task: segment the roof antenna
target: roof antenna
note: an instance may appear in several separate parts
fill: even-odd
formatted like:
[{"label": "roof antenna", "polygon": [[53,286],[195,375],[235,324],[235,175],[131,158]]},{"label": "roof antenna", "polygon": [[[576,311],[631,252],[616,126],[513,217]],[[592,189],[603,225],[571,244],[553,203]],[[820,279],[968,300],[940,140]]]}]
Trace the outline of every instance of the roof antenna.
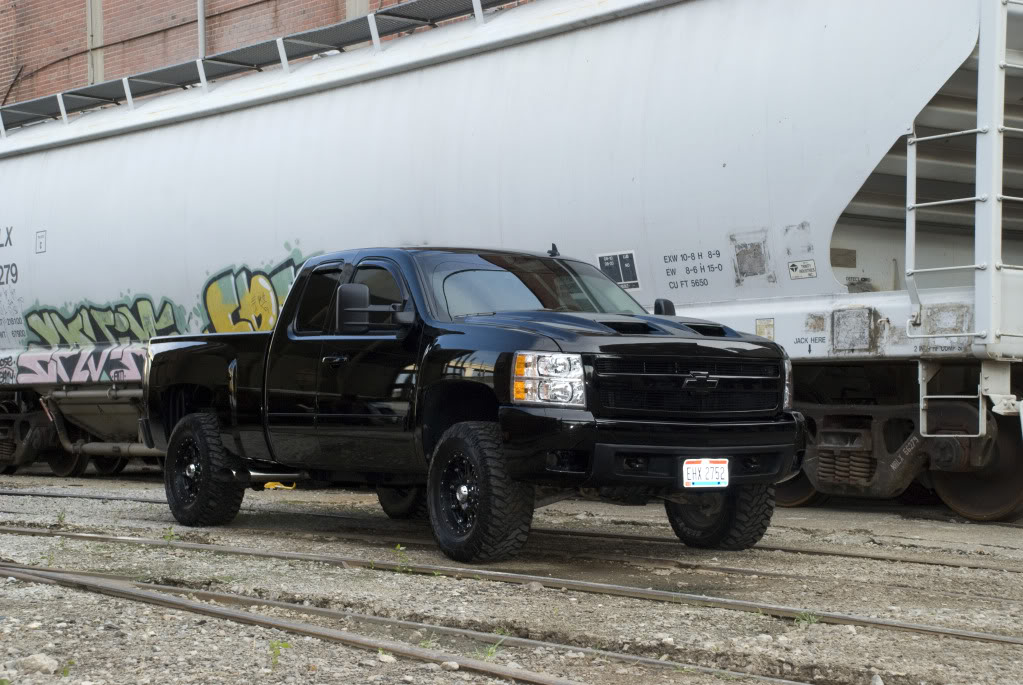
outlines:
[{"label": "roof antenna", "polygon": [[561,256],[555,243],[552,242],[552,248],[546,252],[551,257],[556,257]]}]

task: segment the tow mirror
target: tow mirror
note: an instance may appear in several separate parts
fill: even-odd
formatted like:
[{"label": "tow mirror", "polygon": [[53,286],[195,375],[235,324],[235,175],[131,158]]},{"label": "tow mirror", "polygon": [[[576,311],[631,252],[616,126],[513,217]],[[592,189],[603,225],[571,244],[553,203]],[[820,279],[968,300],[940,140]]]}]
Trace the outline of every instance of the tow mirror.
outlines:
[{"label": "tow mirror", "polygon": [[[415,324],[416,314],[414,309],[404,309],[405,304],[371,305],[369,287],[364,284],[343,284],[338,288],[336,322],[336,330],[342,334],[362,334],[371,329],[398,329],[407,328]],[[386,316],[384,321],[370,323],[370,313]]]},{"label": "tow mirror", "polygon": [[364,284],[343,284],[338,288],[336,329],[340,332],[346,334],[355,334],[364,332],[368,329],[370,300],[369,287]]},{"label": "tow mirror", "polygon": [[654,314],[661,316],[674,316],[676,312],[673,302],[671,300],[664,298],[659,298],[655,300],[654,307]]}]

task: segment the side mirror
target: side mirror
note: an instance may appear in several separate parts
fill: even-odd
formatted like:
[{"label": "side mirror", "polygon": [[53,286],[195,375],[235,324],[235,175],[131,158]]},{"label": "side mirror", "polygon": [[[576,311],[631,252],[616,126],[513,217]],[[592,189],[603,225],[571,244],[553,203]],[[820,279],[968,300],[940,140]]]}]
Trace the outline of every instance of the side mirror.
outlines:
[{"label": "side mirror", "polygon": [[403,327],[412,326],[416,320],[416,313],[414,309],[410,310],[398,311],[393,314],[392,318],[395,324]]},{"label": "side mirror", "polygon": [[654,314],[661,316],[674,316],[676,312],[673,302],[671,300],[664,298],[659,298],[655,300],[654,307]]},{"label": "side mirror", "polygon": [[338,288],[336,319],[336,328],[340,333],[351,334],[361,333],[368,330],[370,297],[368,285],[363,284],[343,284]]}]

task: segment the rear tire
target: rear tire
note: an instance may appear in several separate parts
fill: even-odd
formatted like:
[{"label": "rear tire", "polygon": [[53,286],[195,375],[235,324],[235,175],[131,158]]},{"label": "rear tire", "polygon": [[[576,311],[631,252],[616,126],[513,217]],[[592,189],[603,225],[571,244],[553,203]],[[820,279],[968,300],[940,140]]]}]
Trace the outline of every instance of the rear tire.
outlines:
[{"label": "rear tire", "polygon": [[52,472],[59,477],[79,477],[84,473],[88,466],[90,460],[89,456],[82,454],[76,455],[58,447],[50,453],[47,458],[47,462]]},{"label": "rear tire", "polygon": [[104,475],[115,475],[123,471],[130,460],[126,458],[110,457],[93,457],[92,460],[96,471]]},{"label": "rear tire", "polygon": [[380,505],[389,518],[396,519],[428,520],[429,516],[427,500],[426,488],[422,486],[413,486],[402,488],[387,487],[377,486],[376,491]]},{"label": "rear tire", "polygon": [[238,514],[244,495],[245,487],[222,478],[221,472],[236,466],[235,461],[222,446],[218,418],[206,412],[186,415],[175,427],[169,442],[164,471],[165,489],[169,506],[175,519],[184,526],[211,526],[227,524]]},{"label": "rear tire", "polygon": [[451,427],[442,436],[431,459],[428,484],[429,515],[435,539],[441,549],[448,557],[461,562],[493,561],[510,557],[517,553],[526,542],[531,524],[535,495],[533,486],[513,480],[507,473],[499,427],[490,422],[462,422]]},{"label": "rear tire", "polygon": [[666,501],[665,508],[670,524],[678,537],[686,546],[736,551],[750,549],[761,540],[769,526],[775,506],[774,485],[753,484],[733,487],[726,492],[700,494],[700,504],[682,504]]}]

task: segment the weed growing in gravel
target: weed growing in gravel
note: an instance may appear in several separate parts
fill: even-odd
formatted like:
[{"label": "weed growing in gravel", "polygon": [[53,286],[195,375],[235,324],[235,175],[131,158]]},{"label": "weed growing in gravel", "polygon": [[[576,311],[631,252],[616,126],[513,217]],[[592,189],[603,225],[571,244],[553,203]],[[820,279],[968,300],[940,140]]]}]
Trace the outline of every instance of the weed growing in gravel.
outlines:
[{"label": "weed growing in gravel", "polygon": [[436,635],[432,632],[431,632],[429,637],[419,642],[419,647],[426,649],[435,649],[439,645],[439,641],[436,639]]},{"label": "weed growing in gravel", "polygon": [[66,517],[66,510],[61,509],[57,516],[57,525],[60,526],[64,525]]},{"label": "weed growing in gravel", "polygon": [[407,573],[411,571],[410,559],[406,552],[406,548],[399,543],[395,547],[394,549],[397,560],[397,564],[396,571],[398,572]]},{"label": "weed growing in gravel", "polygon": [[71,667],[75,665],[74,661],[69,659],[64,665],[62,669],[62,677],[66,678],[70,675]]},{"label": "weed growing in gravel", "polygon": [[165,531],[161,538],[167,542],[171,542],[180,539],[178,535],[173,531],[173,526],[169,526]]},{"label": "weed growing in gravel", "polygon": [[11,682],[7,679],[0,679],[0,685],[11,685]]},{"label": "weed growing in gravel", "polygon": [[506,637],[501,637],[501,639],[496,642],[491,644],[484,650],[476,649],[475,656],[479,659],[488,662],[492,661],[498,653],[501,645],[504,641]]},{"label": "weed growing in gravel", "polygon": [[795,619],[796,626],[805,627],[818,623],[820,620],[819,616],[812,612],[806,611],[798,614]]},{"label": "weed growing in gravel", "polygon": [[41,557],[41,563],[48,567],[54,567],[55,556],[57,551],[63,552],[66,548],[66,538],[62,538],[56,543],[50,545],[45,556]]},{"label": "weed growing in gravel", "polygon": [[291,648],[290,644],[286,642],[278,640],[271,640],[269,644],[270,659],[271,663],[271,668],[274,669],[279,665],[279,660],[283,649]]}]

